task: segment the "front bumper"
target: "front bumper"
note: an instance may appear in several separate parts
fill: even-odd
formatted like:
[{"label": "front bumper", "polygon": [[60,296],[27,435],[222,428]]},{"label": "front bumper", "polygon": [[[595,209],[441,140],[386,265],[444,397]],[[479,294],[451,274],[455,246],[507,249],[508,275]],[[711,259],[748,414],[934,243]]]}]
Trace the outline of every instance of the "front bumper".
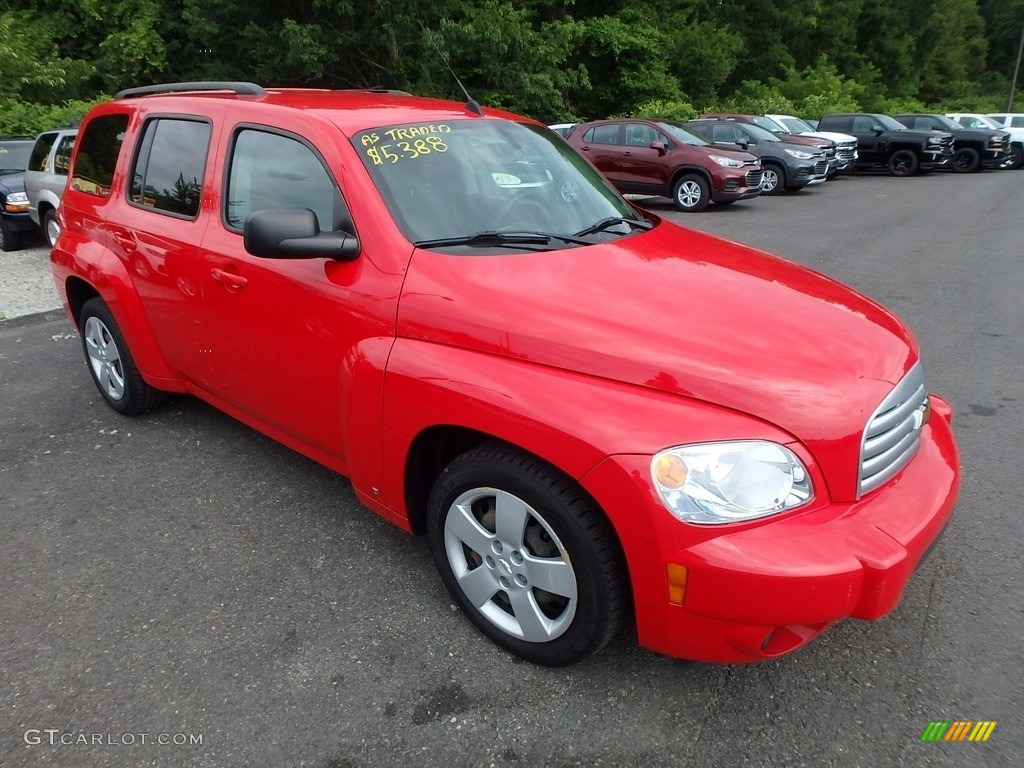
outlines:
[{"label": "front bumper", "polygon": [[38,229],[27,212],[13,214],[4,212],[2,217],[9,230],[15,232],[26,232]]},{"label": "front bumper", "polygon": [[854,503],[822,503],[812,509],[752,523],[711,527],[682,524],[665,510],[649,485],[649,456],[611,456],[584,479],[584,484],[613,519],[629,565],[640,645],[670,656],[710,662],[748,662],[775,657],[803,646],[831,624],[844,618],[879,619],[894,609],[915,569],[938,538],[950,518],[959,488],[959,461],[951,427],[951,411],[946,403],[932,394],[933,416],[922,432],[921,447],[912,461],[887,483]]},{"label": "front bumper", "polygon": [[951,145],[950,147],[941,149],[933,149],[929,148],[922,150],[921,155],[920,168],[923,170],[935,170],[948,167],[951,165],[954,152]]}]

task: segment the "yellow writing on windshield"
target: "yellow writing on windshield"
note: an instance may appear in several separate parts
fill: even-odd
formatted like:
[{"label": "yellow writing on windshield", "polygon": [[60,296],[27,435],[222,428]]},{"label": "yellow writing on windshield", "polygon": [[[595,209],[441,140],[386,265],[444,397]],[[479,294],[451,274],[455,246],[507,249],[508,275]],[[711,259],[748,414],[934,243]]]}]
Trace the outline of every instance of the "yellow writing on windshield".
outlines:
[{"label": "yellow writing on windshield", "polygon": [[[431,124],[416,126],[399,127],[382,130],[383,134],[369,131],[360,138],[360,143],[365,149],[366,155],[372,160],[374,165],[394,164],[404,159],[415,159],[433,153],[442,153],[447,151],[448,147],[439,134],[451,133],[451,127],[446,124]],[[387,139],[387,143],[382,143],[382,138]]]}]

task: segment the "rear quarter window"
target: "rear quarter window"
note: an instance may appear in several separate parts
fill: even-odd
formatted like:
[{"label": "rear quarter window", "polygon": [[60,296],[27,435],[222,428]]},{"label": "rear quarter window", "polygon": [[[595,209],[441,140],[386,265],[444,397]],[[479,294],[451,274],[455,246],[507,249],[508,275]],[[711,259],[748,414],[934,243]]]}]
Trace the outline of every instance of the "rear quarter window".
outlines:
[{"label": "rear quarter window", "polygon": [[103,197],[108,197],[129,117],[125,113],[99,116],[89,122],[79,140],[79,147],[70,184],[71,189]]},{"label": "rear quarter window", "polygon": [[28,165],[28,170],[33,171],[45,171],[49,154],[57,137],[57,133],[47,133],[39,136],[33,148]]}]

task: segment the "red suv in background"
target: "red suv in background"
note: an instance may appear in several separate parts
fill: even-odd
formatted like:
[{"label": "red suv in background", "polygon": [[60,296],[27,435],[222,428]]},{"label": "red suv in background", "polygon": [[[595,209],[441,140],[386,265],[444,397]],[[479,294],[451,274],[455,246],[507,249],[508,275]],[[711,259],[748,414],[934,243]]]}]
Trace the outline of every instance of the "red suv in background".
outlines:
[{"label": "red suv in background", "polygon": [[567,141],[581,151],[621,192],[669,197],[678,210],[692,212],[703,210],[711,200],[718,204],[727,204],[761,194],[762,172],[760,160],[752,153],[713,148],[704,139],[681,127],[666,122],[651,120],[628,119],[595,121],[578,126],[567,136]]}]

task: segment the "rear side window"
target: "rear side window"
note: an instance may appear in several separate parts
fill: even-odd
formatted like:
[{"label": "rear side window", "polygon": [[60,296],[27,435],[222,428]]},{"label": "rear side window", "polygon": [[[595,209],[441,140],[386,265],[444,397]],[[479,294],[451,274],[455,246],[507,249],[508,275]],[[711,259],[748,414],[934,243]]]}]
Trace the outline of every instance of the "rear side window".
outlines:
[{"label": "rear side window", "polygon": [[586,143],[597,144],[608,144],[613,145],[618,143],[619,128],[618,124],[613,124],[609,125],[601,125],[593,127],[587,131],[584,140]]},{"label": "rear side window", "polygon": [[123,113],[98,117],[88,123],[81,138],[73,175],[70,182],[72,189],[104,197],[109,196],[113,177],[128,121],[128,116]]},{"label": "rear side window", "polygon": [[54,158],[54,173],[66,176],[70,168],[71,158],[75,140],[75,136],[65,136],[59,141]]},{"label": "rear side window", "polygon": [[236,137],[230,161],[226,218],[229,226],[241,229],[249,213],[262,210],[302,208],[312,210],[316,214],[321,232],[335,229],[335,204],[340,198],[333,181],[317,154],[303,142],[285,135],[249,128],[240,130]]},{"label": "rear side window", "polygon": [[165,213],[191,218],[198,214],[201,199],[205,165],[211,132],[210,124],[204,122],[175,118],[157,118],[149,121],[144,127],[132,173],[130,202]]},{"label": "rear side window", "polygon": [[57,136],[57,133],[47,133],[39,136],[33,148],[28,165],[28,170],[35,171],[45,171],[48,156]]}]

